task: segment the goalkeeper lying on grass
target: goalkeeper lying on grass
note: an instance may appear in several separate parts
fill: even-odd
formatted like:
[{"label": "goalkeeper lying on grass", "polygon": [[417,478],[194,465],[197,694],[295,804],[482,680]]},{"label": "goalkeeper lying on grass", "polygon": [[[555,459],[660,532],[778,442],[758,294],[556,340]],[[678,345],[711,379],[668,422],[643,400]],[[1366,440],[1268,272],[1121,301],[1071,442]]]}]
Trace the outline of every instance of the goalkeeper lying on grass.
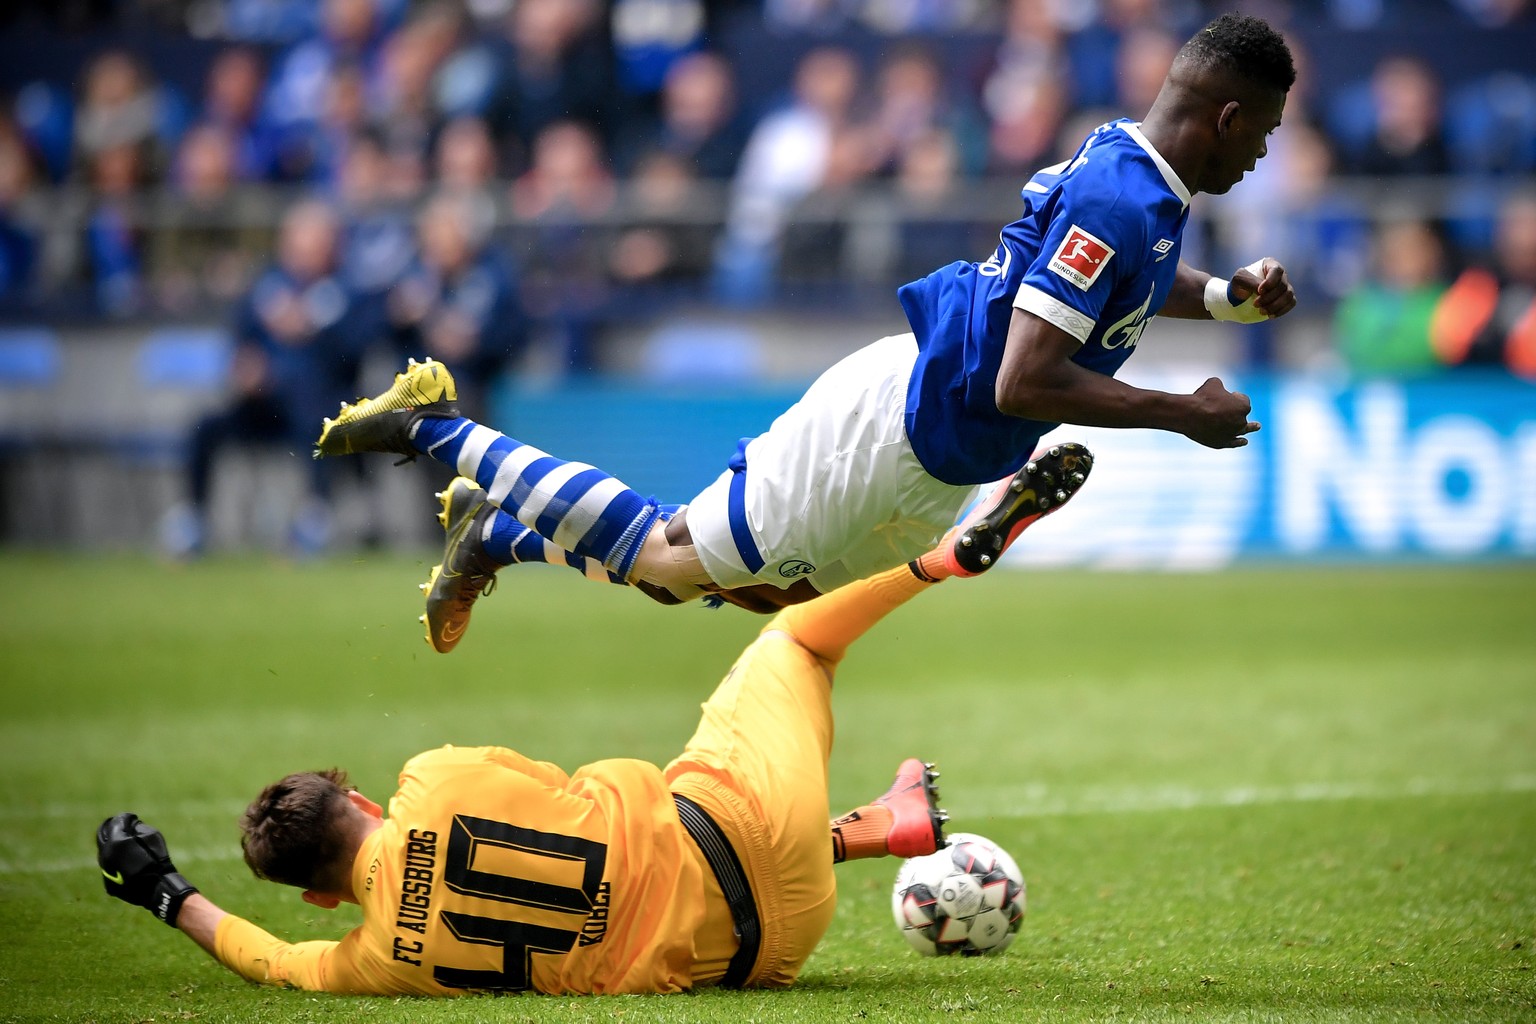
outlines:
[{"label": "goalkeeper lying on grass", "polygon": [[835,902],[834,863],[868,856],[919,856],[945,844],[931,766],[908,758],[888,793],[828,824],[827,773],[833,730],[830,696],[834,671],[849,645],[892,610],[949,575],[941,551],[779,613],[743,653],[704,706],[701,724],[681,755],[664,769],[633,759],[604,760],[570,774],[502,747],[446,747],[421,754],[406,763],[386,815],[336,771],[292,774],[262,791],[242,817],[244,857],[257,876],[297,887],[314,907],[359,904],[364,922],[339,940],[289,944],[217,906],[176,870],[162,835],[129,812],[110,818],[97,831],[98,856],[108,894],[148,909],[248,980],[337,993],[455,995],[484,990],[560,993],[677,992],[703,985],[778,987],[791,984],[830,922]]}]

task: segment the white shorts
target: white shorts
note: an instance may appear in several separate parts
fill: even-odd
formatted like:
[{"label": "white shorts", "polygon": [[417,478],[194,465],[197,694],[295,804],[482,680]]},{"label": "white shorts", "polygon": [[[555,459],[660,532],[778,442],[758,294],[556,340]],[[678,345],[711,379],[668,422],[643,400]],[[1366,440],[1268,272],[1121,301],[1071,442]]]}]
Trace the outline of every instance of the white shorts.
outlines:
[{"label": "white shorts", "polygon": [[883,338],[834,364],[765,433],[749,441],[728,470],[689,503],[686,519],[702,566],[714,582],[727,589],[766,583],[783,589],[804,577],[823,593],[906,562],[929,551],[985,486],[945,484],[929,475],[913,453],[904,425],[907,387],[918,349],[913,334]]}]

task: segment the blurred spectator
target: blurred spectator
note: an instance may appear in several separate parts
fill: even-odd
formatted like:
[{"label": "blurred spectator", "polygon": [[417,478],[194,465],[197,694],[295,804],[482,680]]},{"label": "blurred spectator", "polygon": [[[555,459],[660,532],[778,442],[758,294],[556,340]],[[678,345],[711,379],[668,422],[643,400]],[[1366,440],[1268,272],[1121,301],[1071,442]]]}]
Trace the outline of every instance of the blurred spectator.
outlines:
[{"label": "blurred spectator", "polygon": [[987,131],[972,105],[949,92],[941,69],[932,54],[924,48],[910,45],[897,47],[884,61],[877,77],[874,108],[867,126],[871,166],[878,173],[893,173],[908,147],[938,128],[947,131],[955,147],[964,174],[977,174],[986,163]]},{"label": "blurred spectator", "polygon": [[1536,379],[1536,193],[1524,192],[1508,198],[1499,210],[1492,264],[1470,268],[1459,276],[1447,294],[1434,319],[1434,342],[1443,361],[1455,364],[1501,364],[1521,376]]},{"label": "blurred spectator", "polygon": [[837,293],[844,278],[867,278],[869,269],[861,260],[862,216],[849,216],[850,211],[867,209],[858,187],[869,180],[877,151],[870,128],[862,125],[843,125],[834,132],[820,183],[787,212],[775,269],[775,280],[786,287],[782,293],[800,299],[826,298]]},{"label": "blurred spectator", "polygon": [[255,43],[289,44],[311,34],[318,28],[316,4],[311,0],[225,0],[221,3],[204,5],[201,14],[189,16],[208,18],[208,23],[193,22],[192,28],[205,27],[209,34],[216,32],[228,38]]},{"label": "blurred spectator", "polygon": [[1440,85],[1432,70],[1420,60],[1407,57],[1392,57],[1378,65],[1372,76],[1370,86],[1374,115],[1373,130],[1350,169],[1368,175],[1438,175],[1449,171],[1449,164],[1441,133]]},{"label": "blurred spectator", "polygon": [[466,116],[487,116],[496,97],[501,69],[500,50],[493,37],[474,36],[464,40],[444,59],[433,80],[433,104],[439,115],[446,118]]},{"label": "blurred spectator", "polygon": [[458,195],[473,206],[475,223],[492,225],[499,215],[495,192],[498,181],[497,156],[491,136],[485,124],[480,118],[466,115],[451,120],[438,136],[434,157],[435,182],[438,190]]},{"label": "blurred spectator", "polygon": [[957,149],[952,139],[940,129],[915,141],[904,154],[896,179],[896,194],[901,205],[897,212],[898,236],[889,273],[896,283],[904,283],[928,274],[955,259],[986,250],[990,226],[978,228],[972,219],[953,212],[962,184]]},{"label": "blurred spectator", "polygon": [[861,22],[872,30],[891,35],[904,35],[921,32],[952,32],[979,27],[987,21],[994,5],[988,0],[876,0],[865,0],[857,5]]},{"label": "blurred spectator", "polygon": [[[449,121],[438,134],[434,154],[434,182],[440,189],[469,196],[483,196],[487,198],[498,177],[497,159],[490,133],[482,119],[472,116],[462,116]],[[494,204],[487,213],[494,215]]]},{"label": "blurred spectator", "polygon": [[354,64],[342,64],[332,69],[326,81],[321,117],[316,121],[290,125],[282,134],[275,155],[276,176],[283,181],[335,186],[347,147],[352,136],[365,129],[368,117],[366,85],[361,68]]},{"label": "blurred spectator", "polygon": [[84,244],[87,271],[97,308],[108,315],[120,316],[136,313],[144,300],[143,263],[144,234],[141,190],[149,183],[147,143],[119,143],[93,152],[89,167],[89,182],[94,192],[91,210],[85,225]]},{"label": "blurred spectator", "polygon": [[349,289],[357,295],[361,314],[374,317],[380,324],[384,321],[383,306],[386,293],[399,281],[414,257],[415,243],[408,215],[389,189],[391,162],[379,135],[364,131],[350,141],[340,174],[338,195],[343,225],[340,262],[341,274]]},{"label": "blurred spectator", "polygon": [[792,103],[762,118],[751,135],[732,186],[732,204],[720,257],[719,280],[723,297],[737,301],[760,301],[768,296],[784,220],[790,208],[826,180],[836,137],[845,132],[860,80],[859,66],[852,54],[841,48],[823,47],[811,51],[797,65]]},{"label": "blurred spectator", "polygon": [[508,51],[505,56],[501,83],[493,106],[493,123],[506,126],[525,154],[541,131],[557,121],[576,120],[597,128],[609,128],[607,116],[612,92],[611,63],[600,36],[599,5],[595,0],[517,0],[507,21]]},{"label": "blurred spectator", "polygon": [[40,248],[40,225],[43,214],[34,193],[34,164],[20,132],[7,120],[0,117],[0,310],[28,305],[34,297]]},{"label": "blurred spectator", "polygon": [[[54,202],[48,183],[86,184],[62,194],[54,224],[27,222],[0,196],[1,293],[22,266],[45,303],[62,299],[56,281],[89,279],[99,309],[119,314],[143,310],[146,296],[179,313],[236,288],[235,261],[210,257],[208,275],[194,253],[216,249],[215,210],[240,199],[224,173],[222,132],[233,154],[230,182],[300,183],[343,196],[356,138],[370,137],[358,165],[373,197],[347,213],[346,266],[397,267],[357,276],[385,289],[397,277],[401,238],[415,235],[398,208],[432,189],[490,191],[481,218],[507,198],[486,183],[530,168],[535,140],[550,125],[575,120],[598,133],[597,175],[549,205],[544,171],[527,176],[510,195],[542,211],[528,237],[582,272],[548,308],[601,310],[604,278],[632,291],[685,283],[702,236],[697,204],[671,229],[660,214],[687,180],[730,180],[733,187],[712,278],[721,298],[756,302],[772,295],[777,271],[889,274],[914,264],[945,217],[935,206],[911,223],[871,224],[911,205],[909,175],[988,173],[1016,178],[1065,155],[1057,147],[1110,116],[1143,114],[1161,81],[1173,44],[1210,5],[1178,0],[622,0],[170,0],[109,2],[108,28],[178,22],[196,39],[252,39],[214,51],[163,36],[141,52],[103,51],[74,74],[78,40],[57,41],[61,72],[19,87],[13,113],[25,139],[29,203]],[[1314,82],[1298,40],[1290,40],[1302,69],[1269,158],[1251,175],[1225,202],[1225,215],[1186,239],[1190,247],[1282,252],[1298,284],[1327,299],[1355,290],[1366,265],[1370,200],[1326,180],[1332,175],[1460,174],[1467,187],[1426,194],[1458,250],[1489,246],[1496,196],[1469,176],[1526,174],[1536,163],[1536,82],[1512,41],[1530,30],[1530,0],[1418,0],[1405,6],[1367,0],[1296,5],[1295,21],[1324,52],[1320,67],[1349,73],[1348,44],[1322,31],[1328,20],[1447,32],[1444,47],[1355,69],[1359,83]],[[780,54],[799,54],[791,102],[754,124],[741,108],[765,101],[791,69],[773,66]],[[832,33],[882,60],[880,75],[861,90],[856,58],[832,47],[811,51],[816,33]],[[211,55],[200,100],[186,109],[173,86]],[[607,218],[638,210],[633,231],[575,223],[584,206]],[[895,192],[872,197],[861,185],[871,173],[891,178]],[[1326,116],[1333,152],[1300,122]],[[184,209],[135,193],[165,183]],[[624,244],[605,258],[584,256],[598,237]],[[637,180],[617,209],[611,173]],[[1482,67],[1464,54],[1486,41],[1497,58]],[[956,190],[946,202],[963,206],[988,192]],[[28,0],[37,18],[54,14],[41,0]],[[881,48],[868,30],[902,37]],[[786,218],[799,222],[786,255]],[[877,234],[903,251],[876,251]]]},{"label": "blurred spectator", "polygon": [[49,181],[58,182],[66,179],[71,175],[74,144],[73,110],[68,90],[60,85],[44,81],[33,81],[22,87],[16,94],[14,109],[15,119],[28,145],[41,159],[41,169]]},{"label": "blurred spectator", "polygon": [[155,292],[162,309],[179,313],[201,306],[231,303],[250,286],[256,254],[267,245],[271,233],[262,224],[264,208],[253,204],[249,195],[235,190],[237,152],[231,136],[221,127],[208,122],[189,131],[183,139],[173,168],[171,193],[156,207],[155,230],[150,239],[148,258]]},{"label": "blurred spectator", "polygon": [[1116,101],[1118,116],[1127,116],[1139,120],[1149,111],[1160,90],[1182,42],[1180,38],[1160,28],[1138,27],[1123,35],[1116,62],[1118,87]]},{"label": "blurred spectator", "polygon": [[446,364],[459,383],[460,405],[472,419],[484,411],[485,394],[495,379],[526,346],[528,333],[512,271],[496,249],[487,244],[492,223],[480,219],[476,206],[468,196],[442,192],[426,204],[418,218],[419,258],[390,292],[386,309],[401,353],[416,358],[430,356]]},{"label": "blurred spectator", "polygon": [[839,30],[846,26],[859,0],[763,0],[763,14],[765,23],[771,27],[810,32],[829,33]]},{"label": "blurred spectator", "polygon": [[678,59],[666,74],[660,101],[660,115],[656,120],[638,119],[626,130],[620,132],[616,145],[620,171],[634,173],[641,158],[655,149],[687,161],[692,175],[707,179],[728,179],[735,173],[751,128],[738,113],[734,75],[728,62],[717,53],[699,52]]},{"label": "blurred spectator", "polygon": [[1005,33],[994,58],[995,63],[981,86],[982,105],[990,123],[990,165],[1002,173],[1031,173],[1047,162],[1068,107],[1070,71],[1062,46],[1063,33],[1047,0],[1014,0],[1009,4]]},{"label": "blurred spectator", "polygon": [[1400,374],[1426,371],[1441,365],[1431,342],[1431,320],[1446,288],[1444,248],[1439,237],[1428,224],[1414,219],[1384,223],[1375,234],[1370,277],[1340,302],[1334,318],[1335,342],[1349,367],[1355,372],[1370,374]]},{"label": "blurred spectator", "polygon": [[484,121],[473,115],[464,115],[454,119],[444,126],[437,139],[434,155],[434,180],[439,194],[454,196],[468,208],[466,219],[475,232],[478,247],[499,217],[496,190],[498,179],[497,160],[493,142]]},{"label": "blurred spectator", "polygon": [[617,85],[624,93],[642,96],[654,94],[660,89],[675,61],[701,45],[706,23],[705,4],[700,0],[612,0],[610,20],[617,72]]},{"label": "blurred spectator", "polygon": [[672,298],[697,298],[712,265],[715,225],[698,206],[698,181],[689,162],[676,154],[654,150],[642,157],[629,183],[622,212],[624,224],[609,253],[608,270],[633,304]]},{"label": "blurred spectator", "polygon": [[273,122],[280,125],[314,123],[321,119],[326,101],[326,87],[335,68],[344,64],[353,64],[372,72],[378,56],[379,29],[373,0],[323,0],[321,7],[321,32],[298,43],[279,62],[272,76],[267,97],[267,112]]},{"label": "blurred spectator", "polygon": [[228,135],[234,146],[234,174],[241,181],[254,181],[264,179],[271,170],[274,157],[269,134],[260,123],[259,118],[264,82],[264,70],[259,56],[250,48],[234,47],[221,51],[208,72],[201,118],[204,123],[216,126]]},{"label": "blurred spectator", "polygon": [[530,168],[511,185],[510,204],[516,222],[514,250],[521,254],[527,270],[523,289],[524,303],[531,317],[552,330],[564,365],[574,369],[591,369],[595,364],[598,327],[607,298],[607,271],[608,233],[590,221],[601,221],[613,211],[617,186],[603,160],[600,140],[592,129],[578,122],[558,122],[543,130],[535,140]]},{"label": "blurred spectator", "polygon": [[214,465],[219,454],[233,444],[284,447],[307,468],[310,498],[293,524],[293,540],[298,551],[310,554],[323,548],[329,539],[330,463],[307,458],[317,424],[343,401],[356,397],[358,366],[368,339],[352,314],[353,297],[336,273],[340,224],[330,206],[311,200],[288,209],[279,228],[276,263],[261,276],[236,311],[231,405],[201,420],[192,431],[188,472],[190,506],[174,509],[162,536],[170,553],[184,557],[200,553],[206,540],[206,518]]},{"label": "blurred spectator", "polygon": [[518,217],[530,220],[545,220],[571,216],[594,217],[604,214],[611,208],[616,193],[613,178],[604,161],[601,144],[594,129],[573,121],[556,123],[543,130],[535,141],[531,167],[512,183],[510,197],[513,211]]},{"label": "blurred spectator", "polygon": [[[1114,109],[1119,117],[1125,89],[1121,77],[1128,61],[1134,64],[1140,57],[1134,53],[1138,45],[1127,45],[1133,37],[1142,32],[1171,32],[1182,39],[1188,37],[1189,19],[1171,17],[1163,0],[1103,0],[1098,5],[1061,3],[1050,0],[1050,13],[1070,34],[1067,45],[1072,65],[1071,79],[1075,99],[1080,109]],[[1108,119],[1099,115],[1098,123]]]},{"label": "blurred spectator", "polygon": [[461,41],[462,19],[458,8],[443,1],[420,8],[406,25],[393,35],[385,45],[382,74],[376,84],[372,114],[376,125],[385,135],[390,150],[399,162],[407,153],[424,159],[439,121],[438,97],[435,87],[439,74],[455,48]]},{"label": "blurred spectator", "polygon": [[334,160],[328,161],[322,141],[324,123],[355,120],[370,82],[379,71],[379,27],[373,0],[324,0],[321,9],[322,34],[300,42],[278,61],[269,83],[262,116],[275,133],[276,173],[282,181],[318,181],[335,168]]},{"label": "blurred spectator", "polygon": [[1529,12],[1530,0],[1452,0],[1453,4],[1462,10],[1476,22],[1486,27],[1498,27],[1512,23]]},{"label": "blurred spectator", "polygon": [[803,32],[832,33],[857,23],[877,32],[890,35],[905,35],[920,32],[950,32],[976,28],[986,24],[994,6],[985,0],[840,0],[763,0],[764,18],[769,25]]},{"label": "blurred spectator", "polygon": [[136,60],[124,51],[108,51],[93,62],[86,73],[79,106],[75,116],[74,136],[78,160],[89,163],[102,153],[127,147],[136,150],[142,163],[138,173],[147,180],[155,177],[163,163],[162,133],[173,134],[171,112],[166,109],[167,98],[153,86]]}]

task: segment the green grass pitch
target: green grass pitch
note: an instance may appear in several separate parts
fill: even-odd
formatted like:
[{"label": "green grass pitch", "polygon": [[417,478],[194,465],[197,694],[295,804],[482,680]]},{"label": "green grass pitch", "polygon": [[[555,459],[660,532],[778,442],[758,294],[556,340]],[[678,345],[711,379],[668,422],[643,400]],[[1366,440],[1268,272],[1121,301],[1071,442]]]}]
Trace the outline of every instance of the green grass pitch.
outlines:
[{"label": "green grass pitch", "polygon": [[216,901],[290,940],[337,937],[357,919],[304,906],[296,893],[252,880],[238,859],[235,817],[258,787],[291,769],[342,765],[375,797],[387,797],[403,760],[438,743],[502,743],[570,768],[606,755],[669,759],[692,729],[698,704],[762,620],[732,609],[668,608],[545,567],[507,573],[456,655],[435,656],[417,632],[419,558],[347,559],[295,566],[251,559],[172,567],[138,559],[2,555],[0,773],[0,1020],[80,1022],[883,1021],[1534,1021],[1536,1005],[1536,567],[1247,569],[1216,575],[1006,574],[948,584],[902,609],[852,652],[837,682],[833,810],[880,793],[903,755],[937,760],[953,828],[985,833],[1012,851],[1029,880],[1029,913],[1013,948],[998,958],[924,960],[904,946],[889,917],[894,860],[844,866],[837,919],[793,991],[659,997],[352,1000],[248,986],[143,912],[106,899],[93,862],[92,829],[109,813],[131,808],[165,831],[180,867]]}]

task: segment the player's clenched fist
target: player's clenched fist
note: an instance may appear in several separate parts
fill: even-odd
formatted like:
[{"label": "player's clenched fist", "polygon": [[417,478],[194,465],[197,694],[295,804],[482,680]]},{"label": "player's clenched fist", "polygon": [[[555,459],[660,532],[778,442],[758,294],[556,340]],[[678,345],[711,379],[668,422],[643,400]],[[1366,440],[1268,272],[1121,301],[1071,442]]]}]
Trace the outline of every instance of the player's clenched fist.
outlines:
[{"label": "player's clenched fist", "polygon": [[180,908],[187,897],[199,891],[178,872],[170,858],[163,835],[156,829],[144,823],[134,813],[124,812],[107,819],[97,830],[98,863],[103,874],[106,892],[111,896],[145,908],[165,923],[174,927]]},{"label": "player's clenched fist", "polygon": [[1181,432],[1196,442],[1211,448],[1227,448],[1244,446],[1248,443],[1246,435],[1260,429],[1260,424],[1248,418],[1252,403],[1245,394],[1228,391],[1218,377],[1209,379],[1190,396],[1192,400],[1191,416]]},{"label": "player's clenched fist", "polygon": [[1240,304],[1251,298],[1253,307],[1260,319],[1282,316],[1294,309],[1297,303],[1296,295],[1283,266],[1276,259],[1266,257],[1235,273],[1229,286],[1229,292]]}]

